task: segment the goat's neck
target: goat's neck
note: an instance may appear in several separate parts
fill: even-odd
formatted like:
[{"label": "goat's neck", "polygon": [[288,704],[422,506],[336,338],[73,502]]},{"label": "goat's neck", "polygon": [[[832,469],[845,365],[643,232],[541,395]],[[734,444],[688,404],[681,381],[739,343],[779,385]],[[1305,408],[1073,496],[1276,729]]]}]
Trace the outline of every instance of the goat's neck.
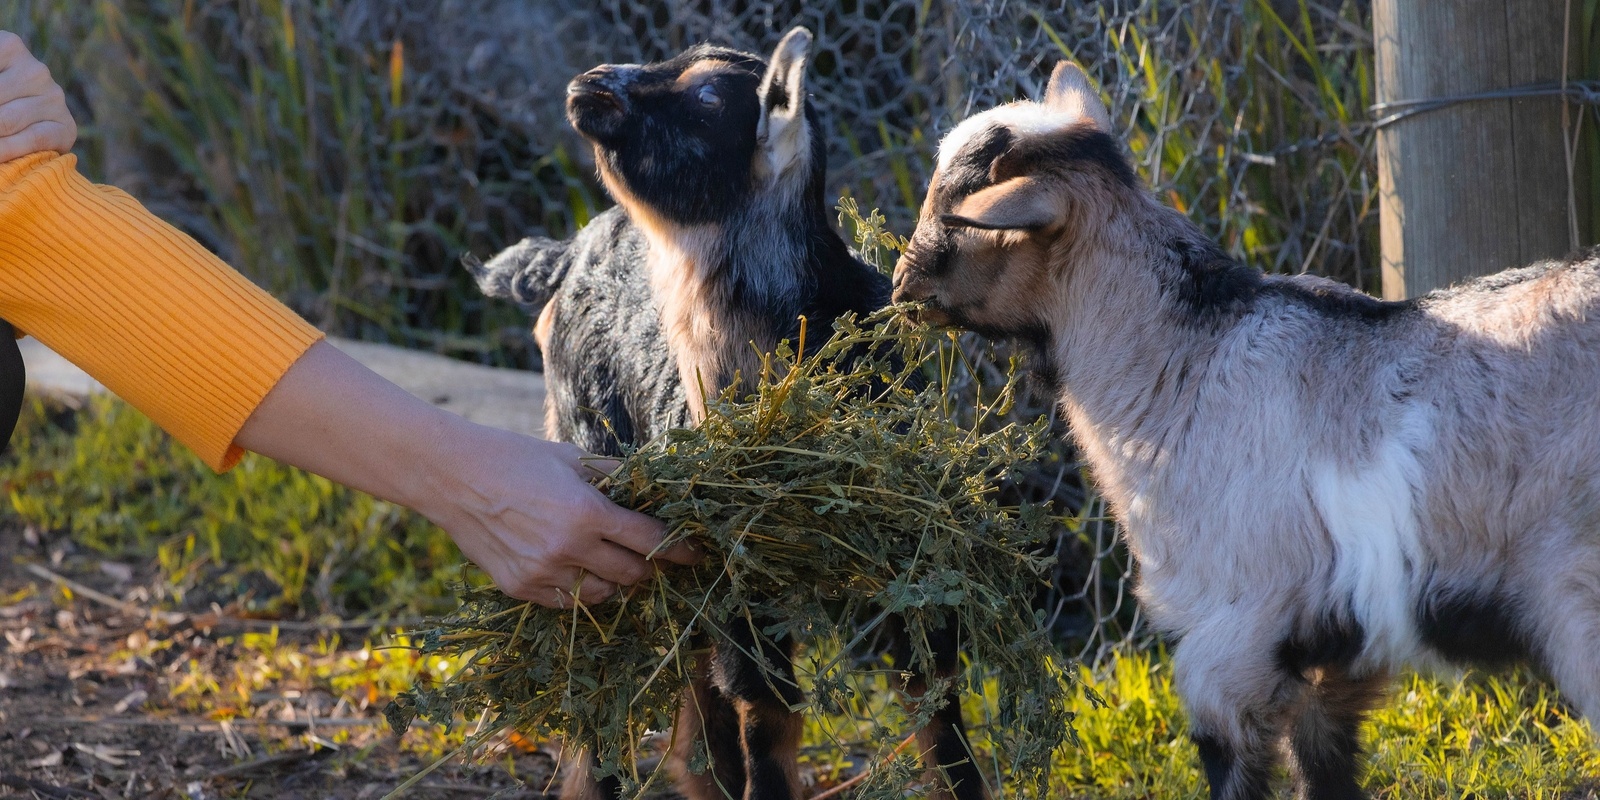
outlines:
[{"label": "goat's neck", "polygon": [[760,374],[763,354],[771,351],[781,339],[791,336],[795,322],[816,282],[809,268],[806,227],[788,223],[781,211],[756,205],[739,218],[720,224],[681,229],[669,235],[650,235],[650,277],[671,350],[684,383],[692,420],[702,419],[706,400],[737,381],[748,387]]},{"label": "goat's neck", "polygon": [[1196,284],[1220,277],[1239,280],[1246,294],[1256,277],[1227,259],[1184,217],[1151,201],[1115,218],[1098,235],[1054,256],[1065,265],[1054,306],[1061,310],[1049,327],[1048,356],[1053,366],[1062,407],[1087,458],[1114,503],[1125,503],[1138,488],[1137,483],[1161,462],[1163,451],[1181,430],[1221,339],[1238,318],[1237,306],[1195,309]]}]

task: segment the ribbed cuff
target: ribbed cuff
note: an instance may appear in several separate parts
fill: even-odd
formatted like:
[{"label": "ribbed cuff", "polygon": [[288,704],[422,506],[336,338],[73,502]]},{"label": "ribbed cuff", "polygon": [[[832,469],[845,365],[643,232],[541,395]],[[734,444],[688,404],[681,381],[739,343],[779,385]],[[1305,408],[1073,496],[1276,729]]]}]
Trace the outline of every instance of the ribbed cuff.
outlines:
[{"label": "ribbed cuff", "polygon": [[90,183],[75,171],[75,157],[41,154],[0,165],[0,316],[71,360],[193,450],[210,466],[220,471],[232,466],[243,452],[232,443],[246,420],[287,369],[323,334],[181,232],[167,224],[119,189]]}]

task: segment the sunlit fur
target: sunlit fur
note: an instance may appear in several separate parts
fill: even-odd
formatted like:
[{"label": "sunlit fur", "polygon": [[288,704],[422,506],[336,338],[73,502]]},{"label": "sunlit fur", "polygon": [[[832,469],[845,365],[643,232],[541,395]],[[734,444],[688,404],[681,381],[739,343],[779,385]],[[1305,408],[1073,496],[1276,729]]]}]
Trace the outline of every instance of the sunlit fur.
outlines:
[{"label": "sunlit fur", "polygon": [[1139,567],[1139,597],[1155,626],[1177,641],[1174,669],[1215,798],[1265,798],[1285,752],[1301,798],[1359,798],[1357,729],[1395,670],[1403,665],[1530,663],[1548,673],[1574,707],[1592,720],[1600,713],[1600,308],[1600,260],[1593,252],[1506,272],[1403,303],[1385,303],[1323,278],[1263,276],[1233,261],[1181,214],[1158,203],[1129,170],[1093,88],[1070,66],[1054,78],[1043,102],[1008,105],[968,120],[945,142],[919,225],[896,272],[896,299],[927,301],[929,318],[1029,342],[1056,386],[1073,434],[1120,521]]},{"label": "sunlit fur", "polygon": [[[703,413],[703,399],[758,375],[760,354],[797,335],[802,315],[820,332],[842,313],[866,313],[888,302],[888,280],[854,256],[835,230],[825,194],[825,137],[813,134],[818,118],[806,99],[804,75],[811,36],[796,28],[778,46],[769,66],[747,53],[701,46],[659,65],[603,65],[575,79],[569,90],[569,119],[593,146],[600,177],[619,204],[567,242],[527,240],[478,269],[480,284],[491,295],[513,297],[540,314],[536,334],[545,353],[552,433],[589,435],[577,443],[595,448],[596,414],[633,444]],[[799,800],[803,795],[798,773],[799,716],[790,710],[803,701],[788,665],[794,642],[776,641],[734,624],[728,632],[736,644],[712,649],[679,717],[673,757],[679,790],[693,800],[731,797],[752,800]],[[958,703],[950,702],[921,736],[925,751],[939,756],[957,789],[937,788],[933,798],[984,798],[983,782],[967,751]],[[562,795],[569,800],[600,800],[616,793],[615,781],[594,782],[587,757],[568,776]],[[687,769],[702,733],[715,768],[698,776]],[[958,667],[953,636],[939,664],[945,675]],[[766,675],[749,654],[781,667],[777,679]],[[619,341],[604,341],[614,326]],[[717,102],[705,103],[708,86]]]}]

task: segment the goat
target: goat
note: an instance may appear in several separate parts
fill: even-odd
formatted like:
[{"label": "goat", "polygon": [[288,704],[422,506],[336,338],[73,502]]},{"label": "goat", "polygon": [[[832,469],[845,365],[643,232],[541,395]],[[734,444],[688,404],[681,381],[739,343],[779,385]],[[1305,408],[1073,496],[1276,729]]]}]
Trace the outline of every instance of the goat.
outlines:
[{"label": "goat", "polygon": [[[800,316],[822,325],[846,313],[864,314],[888,303],[888,279],[856,258],[832,226],[824,196],[827,155],[816,112],[806,100],[805,69],[812,37],[797,27],[777,47],[768,66],[753,54],[702,45],[657,65],[603,65],[579,76],[569,85],[568,120],[593,146],[601,179],[622,210],[602,215],[568,244],[529,239],[478,270],[480,285],[491,295],[512,296],[531,308],[546,300],[537,327],[553,398],[551,430],[562,436],[591,436],[577,444],[594,447],[601,425],[573,423],[568,417],[583,406],[598,410],[618,433],[632,431],[635,444],[667,427],[702,418],[706,396],[759,374],[760,354],[798,335]],[[680,789],[693,800],[730,797],[758,800],[798,800],[801,794],[796,755],[801,719],[791,710],[803,701],[792,672],[793,641],[762,636],[754,626],[733,625],[731,645],[715,645],[679,714],[676,761]],[[986,796],[981,774],[971,759],[958,704],[947,695],[920,737],[937,797],[976,800]],[[565,798],[614,798],[617,782],[593,783],[588,768],[569,776]],[[949,678],[957,668],[954,630],[935,643],[938,678]],[[705,775],[693,775],[684,767],[702,735],[713,766]],[[926,676],[912,676],[910,695],[927,694]],[[780,666],[781,676],[769,677],[751,656]],[[621,326],[628,341],[607,341],[611,325]]]},{"label": "goat", "polygon": [[496,255],[486,264],[466,261],[486,296],[511,299],[538,316],[534,335],[543,356],[546,383],[545,432],[550,438],[574,444],[592,453],[620,456],[623,445],[647,442],[666,430],[690,424],[689,406],[652,299],[645,270],[647,241],[620,206],[598,215],[568,241],[530,237]]},{"label": "goat", "polygon": [[1384,302],[1323,278],[1266,276],[1229,258],[1182,214],[1159,203],[1139,181],[1113,136],[1108,112],[1080,68],[1064,63],[1053,74],[1042,102],[1018,101],[968,118],[945,136],[916,230],[894,273],[896,301],[922,301],[926,320],[1027,342],[1054,386],[1074,436],[1121,523],[1140,572],[1139,598],[1158,629],[1177,639],[1173,669],[1214,799],[1266,798],[1285,750],[1299,798],[1360,798],[1358,727],[1400,665],[1532,663],[1546,670],[1582,715],[1600,720],[1600,289],[1600,250],[1512,270],[1408,301]]}]

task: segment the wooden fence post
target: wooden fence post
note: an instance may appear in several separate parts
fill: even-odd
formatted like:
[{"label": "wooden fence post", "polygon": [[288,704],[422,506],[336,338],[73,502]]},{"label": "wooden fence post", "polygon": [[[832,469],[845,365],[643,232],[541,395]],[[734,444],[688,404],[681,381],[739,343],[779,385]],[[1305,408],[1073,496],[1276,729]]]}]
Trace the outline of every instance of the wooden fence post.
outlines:
[{"label": "wooden fence post", "polygon": [[[1587,197],[1578,197],[1578,208],[1569,208],[1561,97],[1549,96],[1468,101],[1411,116],[1379,129],[1377,136],[1383,293],[1389,299],[1407,297],[1469,278],[1567,252],[1575,246],[1569,219],[1586,220]],[[1375,0],[1373,13],[1376,54],[1376,94],[1379,103],[1434,99],[1562,80],[1565,0]],[[1574,120],[1583,107],[1570,105],[1567,112]]]}]

